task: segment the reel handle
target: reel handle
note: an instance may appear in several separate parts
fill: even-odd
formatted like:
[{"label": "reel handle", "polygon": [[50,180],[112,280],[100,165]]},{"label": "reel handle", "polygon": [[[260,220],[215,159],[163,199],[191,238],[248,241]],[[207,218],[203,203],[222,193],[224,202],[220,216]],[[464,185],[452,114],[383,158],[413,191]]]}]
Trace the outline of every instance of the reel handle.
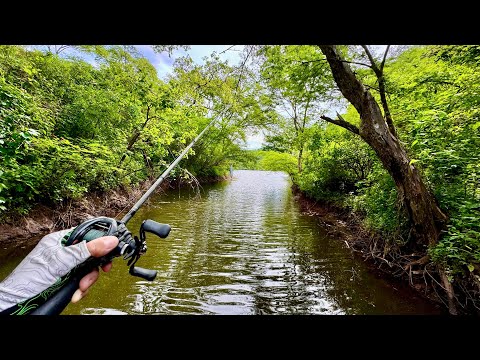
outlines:
[{"label": "reel handle", "polygon": [[133,276],[139,277],[144,279],[148,281],[153,281],[157,275],[157,271],[143,268],[134,266],[136,267],[131,267],[129,273]]},{"label": "reel handle", "polygon": [[152,233],[160,237],[161,238],[166,238],[169,234],[171,229],[170,225],[166,224],[159,223],[155,221],[149,219],[143,221],[141,227],[144,231]]}]

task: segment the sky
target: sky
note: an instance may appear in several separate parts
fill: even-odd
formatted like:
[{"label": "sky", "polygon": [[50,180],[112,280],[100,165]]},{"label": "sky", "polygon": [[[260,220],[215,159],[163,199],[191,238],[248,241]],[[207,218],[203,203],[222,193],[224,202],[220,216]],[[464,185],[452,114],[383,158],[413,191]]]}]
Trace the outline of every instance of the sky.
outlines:
[{"label": "sky", "polygon": [[[226,51],[219,56],[223,60],[227,60],[230,65],[237,65],[240,60],[240,54],[243,49],[244,45],[236,45],[230,49],[229,48],[233,45],[192,45],[188,51],[188,53],[195,63],[201,64],[204,63],[203,57],[209,57],[214,52],[218,53]],[[167,52],[159,54],[154,52],[150,45],[135,45],[136,49],[151,62],[156,69],[158,74],[161,79],[165,79],[166,75],[172,73],[172,66],[175,59],[182,56],[186,56],[187,52],[183,50],[175,50],[170,58]]]}]

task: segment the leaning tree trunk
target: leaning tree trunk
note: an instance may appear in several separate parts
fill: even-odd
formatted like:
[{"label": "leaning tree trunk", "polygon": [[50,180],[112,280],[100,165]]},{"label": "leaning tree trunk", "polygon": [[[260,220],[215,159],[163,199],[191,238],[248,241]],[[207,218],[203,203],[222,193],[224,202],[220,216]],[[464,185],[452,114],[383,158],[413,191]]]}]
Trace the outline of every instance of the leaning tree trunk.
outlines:
[{"label": "leaning tree trunk", "polygon": [[423,248],[436,244],[441,230],[445,223],[446,217],[437,205],[434,197],[427,188],[418,170],[411,162],[405,149],[394,134],[390,130],[378,104],[366,87],[359,81],[346,61],[339,55],[335,46],[329,45],[320,45],[321,50],[325,54],[332,71],[335,82],[344,96],[357,110],[361,119],[360,127],[358,128],[342,119],[334,120],[323,117],[323,119],[344,127],[361,136],[363,140],[369,144],[377,154],[383,165],[392,177],[395,183],[399,197],[403,202],[411,222],[415,241],[413,245]]}]

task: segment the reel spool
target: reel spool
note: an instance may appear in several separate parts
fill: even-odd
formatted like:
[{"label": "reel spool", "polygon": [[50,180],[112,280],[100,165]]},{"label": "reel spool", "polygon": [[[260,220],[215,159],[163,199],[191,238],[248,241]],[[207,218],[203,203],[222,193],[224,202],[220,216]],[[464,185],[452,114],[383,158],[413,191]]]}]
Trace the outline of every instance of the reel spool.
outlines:
[{"label": "reel spool", "polygon": [[130,266],[129,272],[132,276],[136,276],[152,282],[156,278],[157,271],[142,268],[134,266],[142,254],[146,252],[147,248],[146,239],[146,232],[149,232],[162,238],[166,238],[169,234],[171,229],[170,225],[159,223],[149,219],[142,222],[139,232],[140,237],[133,236],[124,223],[115,219],[107,217],[97,217],[86,221],[75,228],[71,233],[66,235],[62,241],[63,246],[69,246],[77,244],[82,241],[88,242],[103,236],[116,236],[119,240],[118,246],[108,254],[99,259],[100,265],[110,262],[113,258],[121,256],[128,261],[127,265]]}]

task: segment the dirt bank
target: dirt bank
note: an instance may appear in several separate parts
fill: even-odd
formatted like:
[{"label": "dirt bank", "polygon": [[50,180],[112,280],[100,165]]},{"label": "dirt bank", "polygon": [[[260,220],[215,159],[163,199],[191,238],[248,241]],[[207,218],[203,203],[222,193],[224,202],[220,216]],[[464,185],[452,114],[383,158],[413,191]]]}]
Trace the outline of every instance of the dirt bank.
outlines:
[{"label": "dirt bank", "polygon": [[[121,213],[128,210],[143,193],[155,180],[148,180],[132,188],[121,187],[111,191],[100,193],[90,193],[80,199],[67,201],[53,206],[48,206],[41,204],[36,205],[26,216],[14,216],[7,219],[0,226],[0,244],[5,244],[13,242],[19,243],[23,243],[27,241],[34,241],[51,232],[71,227],[76,225],[87,219],[98,216],[106,216],[113,217],[117,216]],[[157,191],[163,191],[171,185],[165,181]]]},{"label": "dirt bank", "polygon": [[[152,179],[132,187],[121,187],[104,193],[90,193],[80,199],[68,201],[55,206],[37,205],[25,216],[18,215],[6,219],[0,226],[0,245],[6,245],[12,243],[23,244],[38,241],[45,235],[51,232],[74,226],[92,217],[105,216],[118,218],[129,210],[129,209],[156,180]],[[163,192],[170,188],[190,186],[194,187],[204,183],[209,183],[224,180],[229,177],[206,177],[197,178],[195,182],[180,182],[166,179],[155,192]]]},{"label": "dirt bank", "polygon": [[372,272],[376,275],[386,279],[395,287],[413,287],[420,297],[427,299],[448,313],[448,309],[444,305],[444,300],[440,297],[430,281],[426,281],[424,272],[420,277],[420,272],[414,267],[407,270],[404,265],[417,259],[416,254],[402,254],[400,249],[385,243],[380,236],[369,231],[363,226],[361,218],[347,209],[343,209],[333,205],[311,199],[294,187],[292,190],[302,212],[317,218],[320,226],[325,229],[328,234],[342,241],[353,251],[355,255],[361,257]]}]

